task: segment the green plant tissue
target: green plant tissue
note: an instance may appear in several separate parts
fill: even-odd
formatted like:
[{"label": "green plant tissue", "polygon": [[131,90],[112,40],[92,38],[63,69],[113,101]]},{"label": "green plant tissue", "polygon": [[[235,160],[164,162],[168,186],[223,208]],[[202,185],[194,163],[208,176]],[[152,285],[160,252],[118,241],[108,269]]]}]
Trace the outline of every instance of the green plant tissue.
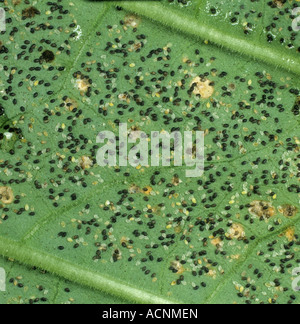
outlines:
[{"label": "green plant tissue", "polygon": [[[300,240],[299,189],[300,19],[297,1],[231,0],[93,1],[89,0],[0,0],[0,304],[118,304],[122,303],[155,304],[299,304]],[[175,135],[168,145],[157,143],[163,150],[170,149],[166,161],[158,162],[162,154],[153,155],[155,133]],[[182,155],[191,155],[195,161],[199,144],[195,134],[202,134],[204,161],[198,174]],[[190,146],[178,151],[176,146],[186,133],[194,136]],[[105,153],[105,165],[101,165],[101,151]],[[103,134],[117,137],[104,141]]]}]

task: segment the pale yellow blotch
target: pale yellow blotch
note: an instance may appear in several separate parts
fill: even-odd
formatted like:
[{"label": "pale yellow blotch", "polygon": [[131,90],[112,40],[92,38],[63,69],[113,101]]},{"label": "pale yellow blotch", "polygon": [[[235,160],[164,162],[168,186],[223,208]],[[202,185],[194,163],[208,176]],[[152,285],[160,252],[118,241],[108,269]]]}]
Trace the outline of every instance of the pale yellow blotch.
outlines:
[{"label": "pale yellow blotch", "polygon": [[178,176],[174,176],[172,180],[172,184],[175,186],[178,186],[181,182],[182,184],[182,180],[180,180]]},{"label": "pale yellow blotch", "polygon": [[140,25],[141,21],[141,18],[139,16],[132,14],[130,14],[125,16],[125,22],[124,20],[125,25],[129,27],[136,28]]},{"label": "pale yellow blotch", "polygon": [[84,80],[78,79],[76,81],[77,88],[81,91],[82,91],[86,92],[88,90],[89,84],[87,81],[88,80]]},{"label": "pale yellow blotch", "polygon": [[207,99],[211,97],[212,96],[214,92],[214,88],[211,84],[211,81],[209,80],[203,80],[199,77],[195,77],[197,78],[194,78],[190,85],[190,87],[194,86],[193,94],[202,96],[200,97],[206,99]]},{"label": "pale yellow blotch", "polygon": [[75,81],[75,88],[77,88],[82,96],[88,91],[89,87],[91,87],[91,84],[89,83],[89,79],[84,77],[81,75],[77,75]]},{"label": "pale yellow blotch", "polygon": [[284,236],[288,239],[289,242],[295,241],[296,240],[295,235],[295,228],[293,227],[291,227],[287,229],[284,233],[280,235],[281,237]]},{"label": "pale yellow blotch", "polygon": [[[273,0],[274,4],[277,4],[275,5],[279,8],[283,8],[285,1],[281,0]],[[299,0],[295,0],[297,1]]]},{"label": "pale yellow blotch", "polygon": [[298,210],[295,206],[289,205],[283,205],[278,208],[278,211],[286,217],[293,217],[297,214]]},{"label": "pale yellow blotch", "polygon": [[215,246],[223,246],[223,243],[220,238],[216,238],[211,240],[211,244]]},{"label": "pale yellow blotch", "polygon": [[65,101],[65,105],[67,109],[67,110],[72,111],[76,108],[78,107],[78,105],[76,101],[76,100],[68,98]]},{"label": "pale yellow blotch", "polygon": [[132,46],[132,48],[135,52],[136,51],[142,48],[143,44],[140,42],[136,43]]},{"label": "pale yellow blotch", "polygon": [[214,270],[209,270],[208,275],[209,276],[213,278],[214,279],[216,279],[216,271]]},{"label": "pale yellow blotch", "polygon": [[242,255],[237,254],[235,255],[231,255],[231,259],[234,260],[239,260],[241,256]]},{"label": "pale yellow blotch", "polygon": [[4,204],[11,204],[14,200],[14,195],[12,189],[9,187],[3,186],[1,187],[0,188],[0,201]]},{"label": "pale yellow blotch", "polygon": [[144,188],[148,190],[142,190],[142,192],[146,195],[150,195],[153,190],[153,188],[149,186],[148,186]]},{"label": "pale yellow blotch", "polygon": [[230,228],[227,234],[228,237],[232,239],[237,239],[237,240],[245,238],[246,235],[243,227],[242,226],[242,225],[235,223]]},{"label": "pale yellow blotch", "polygon": [[174,229],[175,233],[178,234],[182,232],[182,227],[180,226],[176,226]]},{"label": "pale yellow blotch", "polygon": [[129,189],[129,193],[132,194],[142,193],[142,194],[146,195],[150,195],[153,190],[153,188],[149,186],[144,187],[143,189],[138,186],[134,184],[132,184]]},{"label": "pale yellow blotch", "polygon": [[129,191],[130,194],[135,194],[141,192],[141,188],[134,184],[130,186]]},{"label": "pale yellow blotch", "polygon": [[268,219],[272,217],[276,214],[276,210],[275,209],[272,205],[271,203],[263,201],[253,201],[250,206],[249,211],[252,215],[254,215],[258,217],[263,217],[264,219]]},{"label": "pale yellow blotch", "polygon": [[123,93],[121,94],[119,94],[118,97],[120,101],[125,101],[129,104],[130,103],[130,99],[128,95]]},{"label": "pale yellow blotch", "polygon": [[93,166],[93,162],[90,158],[86,156],[82,156],[79,160],[79,162],[80,166],[83,170],[88,169]]},{"label": "pale yellow blotch", "polygon": [[[272,80],[272,76],[268,73],[267,72],[266,77],[268,80]],[[278,0],[278,2],[279,2],[279,1]]]},{"label": "pale yellow blotch", "polygon": [[171,264],[172,267],[176,270],[177,270],[177,274],[182,274],[186,271],[185,270],[182,264],[178,261],[173,261]]}]

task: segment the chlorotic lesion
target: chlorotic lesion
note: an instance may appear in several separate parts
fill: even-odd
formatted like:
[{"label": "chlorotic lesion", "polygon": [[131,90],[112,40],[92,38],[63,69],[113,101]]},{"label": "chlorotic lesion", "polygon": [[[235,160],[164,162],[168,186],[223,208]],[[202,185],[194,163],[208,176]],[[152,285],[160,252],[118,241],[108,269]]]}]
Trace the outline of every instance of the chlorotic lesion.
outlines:
[{"label": "chlorotic lesion", "polygon": [[290,242],[292,242],[296,240],[296,232],[294,227],[289,227],[285,232],[280,235],[280,237],[284,237]]},{"label": "chlorotic lesion", "polygon": [[211,240],[211,244],[216,247],[218,248],[223,247],[224,243],[221,239],[222,238],[216,237],[218,238],[214,238]]},{"label": "chlorotic lesion", "polygon": [[178,271],[175,273],[179,274],[183,274],[185,272],[185,268],[183,266],[180,262],[176,260],[176,261],[171,262],[171,267],[172,267],[174,271]]},{"label": "chlorotic lesion", "polygon": [[285,0],[273,0],[274,6],[275,4],[278,8],[282,9],[280,8],[284,8],[283,7],[286,2]]},{"label": "chlorotic lesion", "polygon": [[65,106],[68,111],[72,111],[77,108],[78,108],[78,104],[76,100],[74,99],[72,99],[68,97],[66,98],[65,98],[64,102]]},{"label": "chlorotic lesion", "polygon": [[298,212],[298,210],[295,206],[287,204],[286,205],[280,206],[278,209],[281,214],[282,214],[286,217],[291,218],[295,216]]},{"label": "chlorotic lesion", "polygon": [[253,201],[250,205],[249,212],[253,215],[263,219],[267,220],[274,216],[276,214],[276,210],[272,205],[270,202],[264,201],[260,201],[256,200],[258,201]]},{"label": "chlorotic lesion", "polygon": [[72,81],[74,84],[76,89],[77,88],[80,92],[81,96],[83,96],[88,92],[90,91],[91,87],[91,80],[87,76],[80,74],[82,73],[77,73],[72,76],[76,79],[73,79]]},{"label": "chlorotic lesion", "polygon": [[153,190],[153,188],[149,186],[147,186],[143,188],[140,187],[135,184],[132,184],[129,189],[129,193],[132,194],[137,194],[141,193],[145,195],[151,195],[151,194]]},{"label": "chlorotic lesion", "polygon": [[245,230],[241,224],[234,223],[229,229],[229,230],[226,236],[230,238],[231,239],[241,240],[245,238],[246,236]]},{"label": "chlorotic lesion", "polygon": [[82,156],[79,160],[79,164],[82,169],[85,170],[91,168],[93,166],[93,162],[91,158],[87,156]]},{"label": "chlorotic lesion", "polygon": [[183,182],[179,177],[180,176],[176,175],[172,178],[172,182],[173,186],[177,187],[178,186]]},{"label": "chlorotic lesion", "polygon": [[201,77],[198,77],[194,78],[191,84],[190,84],[192,92],[195,95],[200,95],[201,98],[206,99],[210,98],[213,94],[214,92],[214,88],[213,84],[210,80],[204,79],[199,78]]},{"label": "chlorotic lesion", "polygon": [[0,201],[4,204],[11,204],[14,200],[14,196],[13,191],[11,187],[3,186],[1,186],[0,189]]},{"label": "chlorotic lesion", "polygon": [[141,18],[139,16],[132,14],[128,14],[127,16],[126,14],[125,20],[124,22],[126,26],[134,28],[138,28],[138,26],[139,26],[141,22]]}]

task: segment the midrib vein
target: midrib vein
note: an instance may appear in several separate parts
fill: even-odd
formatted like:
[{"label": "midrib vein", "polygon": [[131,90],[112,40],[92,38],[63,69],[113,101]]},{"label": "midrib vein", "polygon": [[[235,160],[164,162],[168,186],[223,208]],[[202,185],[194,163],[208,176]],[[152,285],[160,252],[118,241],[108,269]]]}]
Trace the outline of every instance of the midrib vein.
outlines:
[{"label": "midrib vein", "polygon": [[154,3],[123,1],[125,2],[115,2],[124,9],[146,17],[165,26],[204,40],[208,40],[218,46],[237,53],[248,56],[250,58],[264,62],[277,68],[280,68],[296,75],[300,75],[300,61],[286,51],[273,48],[269,44],[255,43],[252,41],[238,37],[235,37],[225,32],[214,27],[203,24],[193,17],[188,17],[177,11],[171,8],[166,9],[166,7],[158,3]]},{"label": "midrib vein", "polygon": [[[2,237],[0,237],[0,255],[16,260],[23,264],[31,266],[34,265],[51,273],[84,286],[111,294],[125,300],[129,300],[136,303],[151,304],[160,304],[181,303],[164,298],[159,295],[141,290],[133,286],[95,272],[60,258],[32,248],[24,244]],[[274,237],[288,228],[299,223],[300,217],[291,222],[284,227],[259,239],[251,249],[243,257],[229,273],[223,279],[211,295],[206,299],[205,304],[210,304],[217,294],[224,286],[233,273],[238,272],[248,259],[248,256],[252,254],[256,248],[265,241],[274,236]]]},{"label": "midrib vein", "polygon": [[125,300],[129,300],[136,303],[148,304],[162,304],[177,303],[153,293],[141,290],[131,285],[102,274],[95,272],[60,258],[32,248],[28,246],[6,238],[2,237],[0,239],[0,254],[4,256],[18,261],[23,264],[31,266],[34,265],[39,268],[44,269],[53,274],[84,286],[104,292],[118,297]]},{"label": "midrib vein", "polygon": [[[237,38],[213,28],[200,24],[195,18],[188,18],[172,9],[166,10],[161,4],[147,3],[122,2],[121,4],[124,9],[137,13],[162,24],[168,27],[202,39],[208,40],[217,45],[258,60],[300,75],[300,62],[290,55],[284,55],[283,51],[275,50],[266,45],[258,44],[258,45],[243,39]],[[118,296],[135,302],[163,304],[170,303],[171,301],[154,294],[140,290],[132,286],[92,271],[78,265],[59,258],[31,248],[25,244],[20,243],[1,237],[0,242],[0,254],[7,257],[13,258],[27,265],[35,265],[59,276],[86,286]],[[208,298],[207,302],[213,299],[215,295],[223,286],[226,281],[225,279],[220,285],[213,295]],[[235,269],[239,269],[246,262],[248,253],[242,261]],[[259,240],[256,245],[251,251],[251,254],[260,243],[269,237],[268,236]]]}]

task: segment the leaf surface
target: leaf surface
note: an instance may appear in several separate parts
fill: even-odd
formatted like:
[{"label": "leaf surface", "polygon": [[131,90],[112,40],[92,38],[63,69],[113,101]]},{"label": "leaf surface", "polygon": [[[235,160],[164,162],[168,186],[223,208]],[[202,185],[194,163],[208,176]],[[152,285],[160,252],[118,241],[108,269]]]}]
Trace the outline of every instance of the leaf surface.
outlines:
[{"label": "leaf surface", "polygon": [[[33,302],[64,303],[117,303],[121,301],[143,303],[291,303],[298,299],[292,289],[293,270],[299,264],[299,140],[296,133],[299,128],[299,34],[290,30],[293,18],[290,14],[292,5],[278,1],[275,7],[262,1],[234,1],[229,6],[228,1],[136,2],[108,3],[75,0],[51,2],[38,1],[34,6],[28,1],[2,2],[7,14],[7,31],[1,34],[0,65],[0,119],[1,147],[0,165],[0,252],[3,257],[0,264],[12,279],[5,293],[0,293],[0,303]],[[107,130],[118,133],[118,123],[127,123],[130,130],[141,130],[150,135],[151,131],[204,131],[206,152],[205,173],[201,178],[186,178],[186,167],[137,167],[103,168],[96,164],[97,145],[96,137],[100,131]],[[195,89],[204,85],[208,88],[204,93]],[[45,269],[45,274],[31,268]],[[71,296],[64,292],[70,286]]]}]

